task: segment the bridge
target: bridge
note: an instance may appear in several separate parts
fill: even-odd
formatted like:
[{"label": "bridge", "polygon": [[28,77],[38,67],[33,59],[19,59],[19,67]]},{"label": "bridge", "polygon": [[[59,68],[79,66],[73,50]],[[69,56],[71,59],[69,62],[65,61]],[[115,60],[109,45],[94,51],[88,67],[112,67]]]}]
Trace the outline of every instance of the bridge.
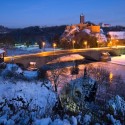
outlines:
[{"label": "bridge", "polygon": [[[14,60],[14,63],[23,64],[26,69],[28,67],[30,62],[36,62],[36,65],[39,69],[42,66],[55,59],[59,59],[58,58],[72,54],[78,54],[82,56],[86,59],[88,59],[96,61],[100,61],[101,53],[105,52],[109,52],[111,56],[119,56],[117,55],[125,54],[125,46],[117,46],[119,47],[115,47],[109,48],[110,47],[99,48],[95,48],[79,49],[63,50],[52,51],[46,52],[37,53],[33,54],[27,54],[15,56],[13,56]],[[8,57],[5,57],[4,60],[6,63],[10,63],[12,60],[12,56]]]}]

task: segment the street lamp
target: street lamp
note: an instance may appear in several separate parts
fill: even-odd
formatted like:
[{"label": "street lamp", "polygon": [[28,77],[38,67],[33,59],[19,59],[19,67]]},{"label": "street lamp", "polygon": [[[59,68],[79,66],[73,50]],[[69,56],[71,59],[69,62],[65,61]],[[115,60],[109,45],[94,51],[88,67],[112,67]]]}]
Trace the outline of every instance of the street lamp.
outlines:
[{"label": "street lamp", "polygon": [[87,41],[84,42],[85,48],[87,48]]},{"label": "street lamp", "polygon": [[110,41],[110,47],[112,47],[112,41]]},{"label": "street lamp", "polygon": [[97,41],[97,47],[99,47],[99,41]]},{"label": "street lamp", "polygon": [[44,52],[45,50],[45,42],[42,42],[42,46]]},{"label": "street lamp", "polygon": [[117,47],[119,40],[117,38],[116,43],[116,47]]},{"label": "street lamp", "polygon": [[55,47],[58,45],[55,43],[53,43],[53,49],[55,55]]},{"label": "street lamp", "polygon": [[75,40],[73,40],[72,42],[73,46],[73,50],[74,48]]}]

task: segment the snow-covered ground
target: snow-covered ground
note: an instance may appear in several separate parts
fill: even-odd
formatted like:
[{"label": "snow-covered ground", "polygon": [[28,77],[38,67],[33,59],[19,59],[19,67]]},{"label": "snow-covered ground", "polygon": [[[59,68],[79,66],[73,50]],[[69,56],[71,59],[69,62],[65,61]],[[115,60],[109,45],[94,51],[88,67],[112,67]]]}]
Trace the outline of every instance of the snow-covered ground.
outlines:
[{"label": "snow-covered ground", "polygon": [[[22,97],[25,102],[30,102],[29,108],[32,110],[36,107],[39,107],[40,109],[40,114],[43,114],[47,112],[52,110],[53,105],[54,105],[56,100],[56,96],[54,92],[43,85],[42,82],[38,81],[19,81],[3,80],[1,77],[0,80],[0,102],[5,103],[5,102],[7,98],[8,102],[6,102],[11,104],[10,100],[13,101],[14,105],[18,107],[17,108],[22,106],[23,105],[21,101],[18,100]],[[94,64],[96,66],[100,65],[106,68],[115,75],[117,74],[121,74],[124,79],[125,77],[125,55],[121,55],[123,56],[116,57],[112,57],[112,61],[108,62],[95,62],[91,64]],[[64,119],[62,120],[60,119],[56,119],[52,122],[50,117],[42,119],[39,118],[39,116],[38,115],[37,119],[34,119],[34,125],[38,125],[40,124],[45,125],[43,124],[47,125],[51,123],[51,125],[63,125],[65,124],[70,125],[70,123],[73,125],[77,125],[77,121],[79,121],[74,117],[70,120],[69,121]],[[18,111],[17,114],[13,117],[11,117],[11,119],[8,118],[8,116],[9,112],[11,116],[13,112],[12,112],[10,107],[6,105],[5,105],[3,109],[4,110],[3,113],[0,118],[0,123],[4,123],[3,122],[10,125],[10,120],[12,121],[15,122],[17,117],[19,119],[20,117]],[[63,84],[65,80],[69,79],[70,82],[71,78],[72,77],[76,78],[76,76],[71,76],[70,72],[70,68],[68,67],[69,69],[63,77],[63,82],[62,80]],[[30,78],[36,75],[36,72],[24,71],[23,73],[26,77]],[[84,118],[84,124],[89,124],[89,123],[91,120],[91,116],[87,115],[85,115]],[[76,55],[74,56],[69,56],[62,59],[64,60],[68,58],[72,59],[73,58],[80,57]],[[79,65],[80,70],[81,72],[79,73],[82,73],[85,66],[86,65]],[[9,70],[14,69],[8,65],[7,70]],[[24,119],[21,121],[25,122],[26,118],[26,116],[25,117],[25,121]],[[49,88],[50,88],[51,84],[49,82]],[[13,99],[17,99],[18,103],[17,102]],[[4,112],[6,110],[8,114],[5,113]],[[16,70],[18,71],[19,74],[20,72],[20,70]],[[30,51],[26,50],[27,51],[30,53]],[[12,125],[15,123],[11,124]]]},{"label": "snow-covered ground", "polygon": [[[20,46],[16,47],[12,49],[7,49],[6,52],[7,56],[11,56],[25,54],[36,53],[43,52],[43,49],[39,49],[39,46],[28,46],[30,47],[23,46]],[[44,51],[53,51],[53,48],[46,48],[45,46]],[[57,50],[59,49],[54,48]]]},{"label": "snow-covered ground", "polygon": [[[17,80],[15,85],[14,83],[7,80],[1,80],[0,85],[0,101],[4,101],[5,97],[6,98],[9,100],[11,100],[13,98],[22,97],[26,102],[30,102],[30,99],[32,99],[30,106],[32,106],[29,108],[34,108],[34,106],[39,106],[42,110],[43,115],[45,113],[45,109],[47,108],[48,103],[52,105],[51,106],[55,104],[56,97],[53,91],[49,90],[44,86],[40,86],[42,85],[41,82],[34,83],[34,82],[18,81]],[[48,84],[50,84],[49,82]]]}]

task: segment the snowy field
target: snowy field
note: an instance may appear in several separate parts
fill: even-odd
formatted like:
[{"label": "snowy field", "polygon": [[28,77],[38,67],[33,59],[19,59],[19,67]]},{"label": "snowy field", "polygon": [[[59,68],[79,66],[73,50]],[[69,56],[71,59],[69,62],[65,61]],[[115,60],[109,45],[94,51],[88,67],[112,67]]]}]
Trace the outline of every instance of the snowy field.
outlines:
[{"label": "snowy field", "polygon": [[[6,50],[7,52],[7,56],[12,56],[16,55],[27,54],[36,53],[43,52],[43,49],[39,49],[39,47],[37,46],[28,46],[30,47],[23,46],[19,46],[17,47],[16,47],[12,49],[8,49]],[[53,48],[45,48],[44,51],[53,51]],[[54,48],[56,49],[54,50],[60,50],[58,49]]]}]

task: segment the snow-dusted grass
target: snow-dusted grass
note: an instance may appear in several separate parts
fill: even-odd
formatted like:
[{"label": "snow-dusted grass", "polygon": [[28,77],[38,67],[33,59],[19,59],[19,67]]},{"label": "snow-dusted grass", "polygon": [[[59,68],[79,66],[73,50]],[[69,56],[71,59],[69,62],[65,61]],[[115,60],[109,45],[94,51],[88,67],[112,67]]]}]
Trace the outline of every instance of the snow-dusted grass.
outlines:
[{"label": "snow-dusted grass", "polygon": [[[13,56],[18,55],[27,54],[36,53],[43,52],[43,49],[39,49],[39,47],[37,46],[31,46],[27,47],[23,45],[22,46],[18,46],[18,47],[12,49],[8,49],[6,50],[7,52],[7,56]],[[49,47],[46,48],[45,46],[44,51],[53,51],[53,48],[52,47],[48,48]],[[55,50],[59,50],[61,49],[55,48]]]}]

